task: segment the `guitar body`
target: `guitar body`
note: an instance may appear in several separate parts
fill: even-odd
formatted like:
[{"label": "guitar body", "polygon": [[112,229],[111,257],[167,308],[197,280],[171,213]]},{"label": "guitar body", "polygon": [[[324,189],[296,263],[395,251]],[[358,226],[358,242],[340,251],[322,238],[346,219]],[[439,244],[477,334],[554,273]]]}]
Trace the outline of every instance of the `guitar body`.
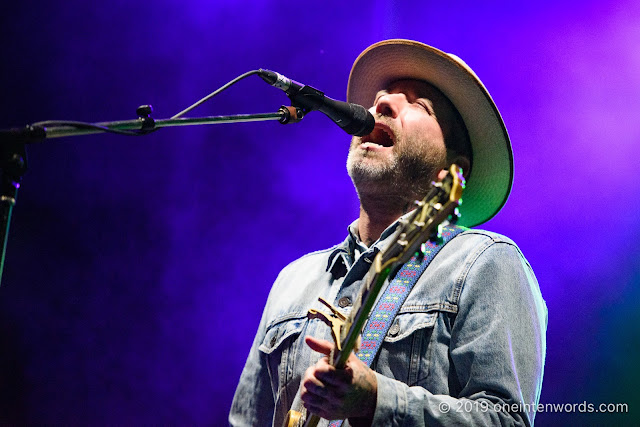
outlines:
[{"label": "guitar body", "polygon": [[289,410],[285,419],[284,424],[285,427],[299,427],[302,425],[300,424],[303,420],[302,417],[302,413],[294,410]]}]

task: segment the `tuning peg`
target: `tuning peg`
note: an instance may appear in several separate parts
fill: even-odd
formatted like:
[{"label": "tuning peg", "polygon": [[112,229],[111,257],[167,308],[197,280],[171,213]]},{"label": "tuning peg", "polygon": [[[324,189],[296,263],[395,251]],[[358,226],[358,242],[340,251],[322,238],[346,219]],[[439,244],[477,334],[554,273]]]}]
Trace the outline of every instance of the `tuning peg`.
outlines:
[{"label": "tuning peg", "polygon": [[451,224],[456,224],[460,217],[460,213],[458,207],[456,207],[453,212],[449,217],[448,219]]},{"label": "tuning peg", "polygon": [[443,228],[443,224],[439,224],[436,229],[433,230],[429,238],[429,240],[433,242],[438,245],[442,243],[443,240],[442,235]]}]

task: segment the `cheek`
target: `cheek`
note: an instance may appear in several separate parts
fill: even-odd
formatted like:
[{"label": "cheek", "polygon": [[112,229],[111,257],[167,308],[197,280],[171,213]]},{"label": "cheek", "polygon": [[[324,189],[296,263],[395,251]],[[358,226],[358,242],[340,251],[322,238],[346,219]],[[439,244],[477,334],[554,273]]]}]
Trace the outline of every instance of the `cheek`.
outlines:
[{"label": "cheek", "polygon": [[424,110],[417,111],[413,110],[406,114],[403,120],[403,126],[413,134],[422,135],[425,139],[435,140],[439,139],[443,140],[443,132],[436,118],[427,114]]},{"label": "cheek", "polygon": [[444,146],[444,133],[439,125],[435,119],[431,118],[430,119],[426,126],[422,126],[419,132],[420,134],[424,135],[425,139],[429,139],[431,141],[435,144],[440,144]]},{"label": "cheek", "polygon": [[407,133],[403,139],[402,150],[406,149],[430,158],[446,157],[446,148],[443,135],[439,128],[427,127],[420,127],[409,133]]}]

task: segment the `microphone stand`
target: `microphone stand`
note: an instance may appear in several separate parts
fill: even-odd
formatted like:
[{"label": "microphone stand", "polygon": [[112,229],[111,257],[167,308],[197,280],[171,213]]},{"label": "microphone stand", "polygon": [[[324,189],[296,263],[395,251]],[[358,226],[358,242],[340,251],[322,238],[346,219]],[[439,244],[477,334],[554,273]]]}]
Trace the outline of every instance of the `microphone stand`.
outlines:
[{"label": "microphone stand", "polygon": [[152,109],[151,105],[142,105],[135,111],[139,119],[122,121],[102,122],[91,124],[76,122],[48,122],[0,131],[0,241],[2,246],[0,256],[0,286],[2,281],[10,223],[13,208],[16,204],[17,194],[22,177],[27,169],[26,144],[41,142],[46,139],[108,132],[125,133],[132,135],[145,135],[163,127],[185,126],[194,125],[248,122],[277,120],[283,124],[299,122],[304,116],[305,111],[299,107],[291,106],[282,106],[276,113],[247,114],[193,118],[178,118],[155,120],[151,117]]}]

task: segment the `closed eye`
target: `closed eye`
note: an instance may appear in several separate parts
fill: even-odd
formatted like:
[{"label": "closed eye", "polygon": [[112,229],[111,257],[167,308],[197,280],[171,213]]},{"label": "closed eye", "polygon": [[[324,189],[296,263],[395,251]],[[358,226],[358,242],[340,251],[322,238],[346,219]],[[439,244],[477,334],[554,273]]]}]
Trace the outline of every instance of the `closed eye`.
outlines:
[{"label": "closed eye", "polygon": [[426,110],[429,115],[434,115],[433,107],[432,107],[431,103],[427,101],[422,99],[418,99],[415,103],[421,107]]}]

